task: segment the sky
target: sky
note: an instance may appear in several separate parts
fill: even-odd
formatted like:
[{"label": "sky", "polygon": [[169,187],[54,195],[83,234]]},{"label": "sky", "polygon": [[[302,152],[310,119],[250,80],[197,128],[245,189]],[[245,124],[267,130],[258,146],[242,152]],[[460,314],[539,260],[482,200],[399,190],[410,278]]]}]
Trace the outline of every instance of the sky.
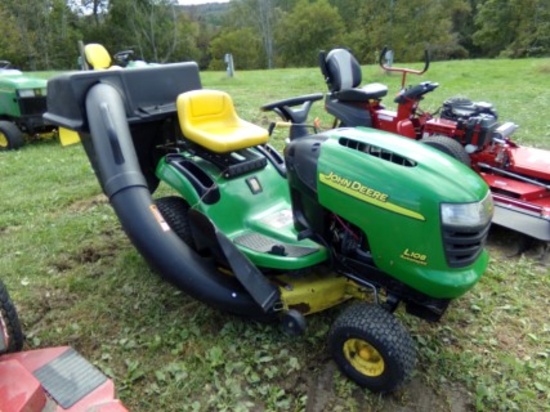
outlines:
[{"label": "sky", "polygon": [[229,1],[230,0],[178,0],[178,3],[181,5],[193,5],[209,3],[225,3]]}]

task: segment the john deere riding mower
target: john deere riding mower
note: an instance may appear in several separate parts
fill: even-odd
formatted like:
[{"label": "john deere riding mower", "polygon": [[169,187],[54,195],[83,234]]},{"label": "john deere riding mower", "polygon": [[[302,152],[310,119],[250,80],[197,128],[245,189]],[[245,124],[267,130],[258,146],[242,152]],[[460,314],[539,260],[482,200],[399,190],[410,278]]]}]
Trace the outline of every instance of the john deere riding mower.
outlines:
[{"label": "john deere riding mower", "polygon": [[[346,307],[332,326],[328,336],[328,349],[345,374],[361,385],[377,392],[393,391],[408,378],[416,362],[413,339],[392,312],[402,306],[410,313],[431,321],[439,320],[452,300],[466,293],[480,278],[489,260],[483,247],[492,215],[492,202],[487,185],[472,170],[437,150],[382,131],[348,127],[310,135],[302,124],[313,101],[323,98],[320,94],[290,99],[263,106],[294,124],[283,156],[268,143],[269,132],[238,117],[229,95],[220,91],[202,89],[197,65],[191,62],[124,70],[102,70],[64,74],[49,81],[47,121],[77,131],[102,186],[131,241],[155,270],[188,294],[215,308],[254,320],[277,321],[291,334],[306,331],[306,316],[344,303]],[[153,199],[152,195],[160,180],[174,189],[174,195]]]},{"label": "john deere riding mower", "polygon": [[46,88],[47,80],[33,76],[29,76],[16,69],[11,68],[10,63],[6,61],[0,61],[0,151],[20,148],[25,143],[24,135],[35,136],[41,134],[49,134],[55,130],[54,126],[45,123],[42,116],[46,109]]}]

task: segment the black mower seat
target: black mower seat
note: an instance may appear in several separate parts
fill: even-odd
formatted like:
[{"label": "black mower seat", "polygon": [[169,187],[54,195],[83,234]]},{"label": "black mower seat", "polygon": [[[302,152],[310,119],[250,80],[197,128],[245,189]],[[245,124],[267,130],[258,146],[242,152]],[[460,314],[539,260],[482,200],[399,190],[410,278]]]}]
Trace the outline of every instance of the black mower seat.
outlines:
[{"label": "black mower seat", "polygon": [[180,94],[177,99],[177,110],[180,127],[184,135],[193,142],[206,149],[216,153],[228,153],[267,143],[269,135],[267,130],[254,124],[241,119],[236,112],[231,98],[227,93],[216,90],[201,89],[187,92]]},{"label": "black mower seat", "polygon": [[333,49],[326,55],[324,51],[320,51],[319,60],[320,67],[328,87],[333,97],[343,102],[365,102],[374,99],[380,99],[387,95],[388,89],[386,85],[379,83],[372,83],[359,87],[362,81],[361,68],[357,60],[349,50],[342,48]]},{"label": "black mower seat", "polygon": [[343,89],[337,92],[333,92],[333,96],[342,102],[366,102],[374,99],[378,100],[387,95],[388,90],[387,86],[380,83],[371,83],[359,88]]}]

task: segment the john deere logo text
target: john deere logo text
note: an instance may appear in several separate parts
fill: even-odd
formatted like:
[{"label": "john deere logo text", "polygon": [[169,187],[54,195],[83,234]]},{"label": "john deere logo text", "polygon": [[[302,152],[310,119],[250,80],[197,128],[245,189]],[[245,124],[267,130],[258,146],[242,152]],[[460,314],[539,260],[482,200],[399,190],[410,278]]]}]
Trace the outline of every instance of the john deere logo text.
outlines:
[{"label": "john deere logo text", "polygon": [[321,175],[323,180],[323,178],[343,187],[355,191],[360,194],[383,202],[387,202],[388,194],[377,191],[364,185],[357,181],[353,181],[349,179],[344,178],[330,171],[329,175]]},{"label": "john deere logo text", "polygon": [[423,221],[425,220],[424,216],[419,213],[393,203],[389,201],[389,194],[379,191],[365,185],[358,181],[345,178],[333,172],[326,174],[320,173],[319,178],[320,182],[334,189],[344,193],[366,203],[368,203],[382,209],[396,213],[418,220]]},{"label": "john deere logo text", "polygon": [[407,248],[401,253],[401,258],[404,259],[423,265],[427,265],[427,255],[412,251],[411,251]]}]

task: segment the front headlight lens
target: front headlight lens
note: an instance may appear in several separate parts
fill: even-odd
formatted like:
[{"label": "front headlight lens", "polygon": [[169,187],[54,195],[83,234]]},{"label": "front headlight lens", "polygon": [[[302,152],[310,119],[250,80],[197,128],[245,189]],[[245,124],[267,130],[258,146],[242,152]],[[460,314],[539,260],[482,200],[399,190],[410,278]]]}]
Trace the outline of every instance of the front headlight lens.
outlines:
[{"label": "front headlight lens", "polygon": [[481,202],[454,204],[456,203],[441,203],[441,213],[442,223],[447,226],[474,228],[484,226],[489,223],[492,218],[494,209],[492,197],[489,192]]},{"label": "front headlight lens", "polygon": [[35,96],[35,93],[33,89],[19,89],[18,92],[19,97],[26,98]]}]

